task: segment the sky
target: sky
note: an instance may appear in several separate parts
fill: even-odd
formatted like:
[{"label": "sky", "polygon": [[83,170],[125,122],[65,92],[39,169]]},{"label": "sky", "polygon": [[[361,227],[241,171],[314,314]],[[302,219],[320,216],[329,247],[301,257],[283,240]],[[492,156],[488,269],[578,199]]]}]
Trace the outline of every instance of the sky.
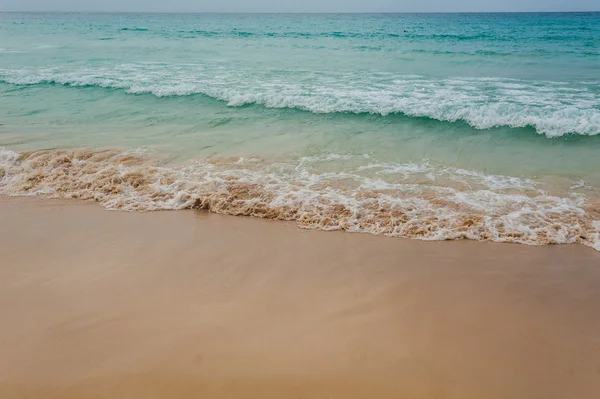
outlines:
[{"label": "sky", "polygon": [[114,12],[134,11],[145,12],[449,12],[540,11],[593,11],[600,10],[600,0],[417,0],[257,0],[0,0],[0,11],[91,11]]}]

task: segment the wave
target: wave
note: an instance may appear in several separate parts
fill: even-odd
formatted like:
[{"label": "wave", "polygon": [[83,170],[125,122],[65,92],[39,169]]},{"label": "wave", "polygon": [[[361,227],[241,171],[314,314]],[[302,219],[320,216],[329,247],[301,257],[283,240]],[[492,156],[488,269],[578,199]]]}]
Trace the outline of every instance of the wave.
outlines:
[{"label": "wave", "polygon": [[381,40],[395,40],[402,39],[424,41],[430,40],[456,42],[465,41],[488,40],[502,41],[507,39],[501,36],[495,36],[486,32],[466,34],[454,33],[456,34],[419,33],[410,31],[406,29],[400,29],[396,32],[374,31],[316,31],[312,32],[300,31],[270,31],[258,30],[250,31],[240,30],[236,28],[231,29],[215,30],[192,29],[186,30],[176,30],[160,28],[152,30],[145,28],[135,28],[125,27],[118,30],[128,32],[152,32],[163,37],[168,37],[182,35],[189,38],[202,37],[206,37],[229,38],[233,37],[252,38],[279,38],[314,39],[318,38],[333,39]]},{"label": "wave", "polygon": [[126,90],[130,94],[151,94],[159,97],[174,96],[204,95],[225,102],[230,106],[257,104],[270,108],[287,108],[320,113],[363,113],[383,115],[402,114],[411,117],[423,117],[449,122],[462,121],[479,130],[504,126],[515,128],[532,127],[539,133],[553,138],[569,134],[588,135],[600,135],[600,82],[565,82],[531,81],[496,78],[468,78],[438,79],[412,75],[399,75],[391,73],[306,71],[302,70],[253,70],[231,69],[221,64],[190,65],[140,64],[127,64],[109,67],[67,69],[63,67],[33,69],[0,69],[0,82],[19,85],[55,84],[67,86],[93,86]]},{"label": "wave", "polygon": [[36,195],[55,198],[73,198],[96,201],[110,210],[140,211],[201,209],[223,214],[248,216],[293,221],[302,228],[328,230],[341,230],[426,240],[449,240],[464,239],[518,243],[534,245],[581,243],[600,251],[600,203],[577,191],[587,187],[583,183],[573,186],[569,191],[554,195],[549,195],[540,182],[516,177],[488,175],[475,171],[435,166],[425,162],[418,164],[380,163],[363,156],[333,154],[284,160],[269,160],[257,158],[201,159],[178,166],[164,165],[140,151],[101,150],[63,151],[59,150],[18,153],[0,148],[0,195]]},{"label": "wave", "polygon": [[122,31],[143,32],[149,31],[149,29],[145,28],[136,28],[138,27],[132,28],[128,28],[127,27],[119,29]]},{"label": "wave", "polygon": [[[243,30],[236,28],[230,28],[210,30],[200,29],[179,29],[167,27],[156,27],[152,29],[126,27],[117,29],[122,32],[143,33],[150,33],[159,37],[168,38],[176,37],[181,38],[235,38],[262,39],[266,38],[289,39],[325,39],[400,42],[426,42],[433,41],[440,43],[454,44],[465,42],[488,42],[501,43],[512,42],[524,38],[516,33],[503,31],[499,32],[480,31],[445,33],[426,31],[416,27],[392,28],[385,30],[330,31],[326,30],[300,31],[287,30],[283,29],[276,31],[260,29],[253,29]],[[573,31],[556,35],[546,35],[534,38],[535,40],[568,42],[579,37],[581,32]]]},{"label": "wave", "polygon": [[[489,32],[488,30],[480,31],[439,33],[430,31],[425,31],[419,28],[411,27],[384,30],[330,31],[325,30],[303,31],[289,31],[284,29],[276,31],[257,29],[242,30],[237,28],[230,28],[210,30],[198,29],[179,29],[167,27],[155,27],[151,29],[146,28],[124,27],[117,30],[121,32],[131,33],[150,34],[164,38],[206,38],[263,39],[267,38],[286,39],[323,39],[369,41],[384,41],[390,43],[408,42],[412,43],[429,42],[433,41],[450,45],[466,42],[474,42],[503,44],[517,41],[532,40],[531,38],[525,38],[517,32],[504,31]],[[532,39],[538,42],[561,43],[569,43],[581,37],[581,30],[571,31],[566,30],[555,34],[542,34]],[[591,43],[594,44],[595,37],[590,37]]]},{"label": "wave", "polygon": [[0,48],[0,54],[3,53],[14,53],[12,54],[17,53],[23,53],[24,51],[15,50],[11,50],[2,48]]}]

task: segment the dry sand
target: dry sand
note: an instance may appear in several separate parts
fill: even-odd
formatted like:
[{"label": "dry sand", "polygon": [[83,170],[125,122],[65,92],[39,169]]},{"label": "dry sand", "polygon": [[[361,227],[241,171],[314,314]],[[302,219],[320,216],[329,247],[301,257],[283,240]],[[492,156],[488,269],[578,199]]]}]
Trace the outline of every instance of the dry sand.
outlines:
[{"label": "dry sand", "polygon": [[83,398],[138,399],[168,398],[368,398],[595,399],[600,397],[600,253],[579,245],[542,247],[468,242],[421,242],[353,234],[304,231],[289,223],[231,217],[191,211],[140,214],[108,212],[90,203],[0,197],[0,398]]}]

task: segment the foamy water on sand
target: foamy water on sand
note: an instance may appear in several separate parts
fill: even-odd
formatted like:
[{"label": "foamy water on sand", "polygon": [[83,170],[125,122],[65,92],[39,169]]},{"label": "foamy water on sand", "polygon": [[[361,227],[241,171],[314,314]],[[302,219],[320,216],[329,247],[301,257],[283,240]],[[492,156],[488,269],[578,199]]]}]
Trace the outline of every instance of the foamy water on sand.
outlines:
[{"label": "foamy water on sand", "polygon": [[540,245],[548,244],[581,243],[600,250],[600,219],[598,190],[583,184],[562,188],[551,183],[507,176],[487,175],[474,171],[436,166],[426,162],[417,164],[374,163],[367,154],[360,157],[334,154],[276,161],[257,158],[238,158],[193,160],[179,166],[165,165],[139,151],[43,151],[19,154],[11,151],[0,150],[0,195],[39,195],[54,198],[73,198],[97,201],[110,210],[142,211],[200,209],[225,214],[295,221],[300,227],[325,230],[340,230],[429,240],[467,239]]}]

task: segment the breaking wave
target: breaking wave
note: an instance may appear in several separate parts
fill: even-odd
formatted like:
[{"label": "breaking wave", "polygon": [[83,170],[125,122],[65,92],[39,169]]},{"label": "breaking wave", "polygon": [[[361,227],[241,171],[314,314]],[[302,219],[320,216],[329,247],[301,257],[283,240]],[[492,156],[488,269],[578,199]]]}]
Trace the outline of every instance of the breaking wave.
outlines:
[{"label": "breaking wave", "polygon": [[421,76],[386,73],[290,71],[284,70],[265,70],[257,71],[231,70],[221,65],[126,64],[115,67],[81,68],[70,70],[64,68],[18,69],[0,69],[0,82],[18,85],[54,84],[68,86],[91,86],[120,89],[132,94],[151,94],[159,97],[174,96],[204,95],[225,102],[230,106],[257,104],[270,108],[288,108],[320,113],[365,113],[382,115],[401,114],[412,117],[423,117],[449,122],[462,121],[479,130],[505,126],[515,128],[530,127],[549,137],[558,137],[569,134],[586,135],[600,135],[600,82],[554,82],[491,78],[434,79]]}]

